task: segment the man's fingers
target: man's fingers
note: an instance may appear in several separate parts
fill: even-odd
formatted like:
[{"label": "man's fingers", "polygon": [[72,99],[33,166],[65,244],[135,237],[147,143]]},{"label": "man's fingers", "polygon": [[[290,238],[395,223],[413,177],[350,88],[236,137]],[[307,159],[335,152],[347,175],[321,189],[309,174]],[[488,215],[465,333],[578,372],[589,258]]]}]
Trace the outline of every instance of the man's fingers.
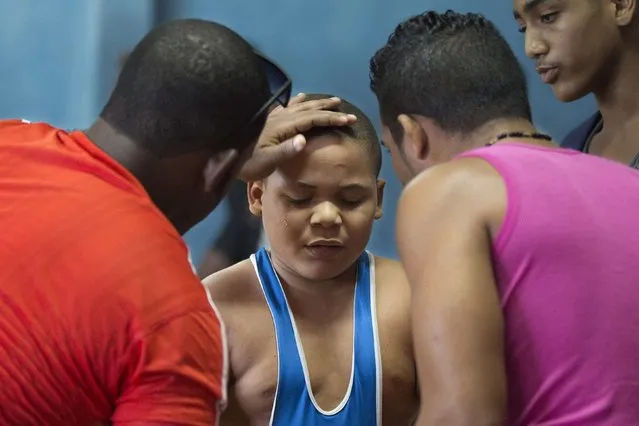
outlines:
[{"label": "man's fingers", "polygon": [[357,121],[357,116],[350,114],[346,114],[329,111],[310,111],[290,115],[289,117],[278,124],[276,133],[279,140],[286,140],[300,134],[308,131],[315,127],[326,127],[351,125]]},{"label": "man's fingers", "polygon": [[299,104],[304,101],[305,97],[305,95],[304,93],[300,93],[298,94],[289,100],[287,107],[290,107],[294,105]]},{"label": "man's fingers", "polygon": [[356,115],[346,114],[328,111],[314,111],[306,114],[301,114],[293,119],[289,123],[292,131],[296,133],[303,133],[315,127],[340,126],[353,124],[357,119]]},{"label": "man's fingers", "polygon": [[341,102],[341,99],[334,97],[332,98],[322,99],[318,100],[306,101],[301,101],[291,106],[289,103],[290,109],[298,112],[316,110],[328,110],[336,108]]},{"label": "man's fingers", "polygon": [[272,107],[271,107],[268,112],[268,114],[271,114],[276,113],[284,109],[285,108],[281,105],[277,105]]},{"label": "man's fingers", "polygon": [[276,145],[266,147],[260,150],[258,155],[251,157],[245,164],[239,174],[240,179],[247,181],[263,179],[267,177],[280,165],[284,162],[294,157],[306,147],[306,140],[303,135],[298,134],[293,137],[286,140]]},{"label": "man's fingers", "polygon": [[[301,93],[290,99],[288,105],[287,104],[286,108],[292,107],[290,106],[298,105],[303,102],[305,98],[305,94]],[[270,108],[268,112],[269,114],[278,113],[286,107],[281,105],[277,104],[279,105],[274,105]]]},{"label": "man's fingers", "polygon": [[303,150],[306,145],[306,139],[302,134],[298,134],[293,137],[286,140],[278,145],[279,151],[279,158],[275,157],[274,161],[278,162],[292,157]]}]

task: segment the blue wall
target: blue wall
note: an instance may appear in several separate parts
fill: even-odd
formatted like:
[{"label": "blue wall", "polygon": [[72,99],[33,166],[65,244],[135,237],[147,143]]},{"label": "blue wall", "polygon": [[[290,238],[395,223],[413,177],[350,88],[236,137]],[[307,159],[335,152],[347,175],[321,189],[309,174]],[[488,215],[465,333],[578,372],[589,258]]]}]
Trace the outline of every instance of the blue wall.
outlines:
[{"label": "blue wall", "polygon": [[[591,98],[568,105],[557,103],[548,87],[542,85],[530,62],[523,54],[523,40],[512,17],[511,3],[498,0],[479,1],[473,0],[402,0],[395,2],[383,0],[328,0],[316,1],[282,0],[88,0],[68,0],[64,2],[44,2],[37,0],[0,0],[0,74],[0,117],[20,117],[51,122],[62,127],[79,128],[87,126],[99,111],[116,77],[118,56],[129,48],[157,22],[172,18],[195,17],[215,20],[233,28],[286,68],[294,79],[294,91],[333,93],[352,101],[377,120],[376,104],[368,88],[368,60],[401,19],[428,9],[482,12],[497,24],[520,56],[529,74],[531,99],[536,123],[559,139],[573,126],[595,109]],[[401,188],[393,176],[389,161],[385,161],[381,176],[388,181],[384,217],[376,226],[369,248],[382,255],[396,256],[394,237],[395,204]],[[224,205],[186,236],[196,260],[215,235],[226,214]]]},{"label": "blue wall", "polygon": [[80,128],[87,126],[93,121],[114,82],[118,69],[117,56],[128,49],[152,27],[155,17],[153,0],[72,0],[44,2],[37,0],[0,0],[0,118],[20,117],[51,122],[61,127]]}]

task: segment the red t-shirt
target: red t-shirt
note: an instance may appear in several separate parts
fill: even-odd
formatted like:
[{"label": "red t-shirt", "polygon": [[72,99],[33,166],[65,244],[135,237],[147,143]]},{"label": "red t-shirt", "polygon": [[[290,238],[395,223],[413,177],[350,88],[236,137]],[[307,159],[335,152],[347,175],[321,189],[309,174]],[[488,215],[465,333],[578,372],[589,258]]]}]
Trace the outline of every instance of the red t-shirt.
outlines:
[{"label": "red t-shirt", "polygon": [[204,289],[189,265],[186,246],[174,228],[153,204],[137,179],[95,146],[82,132],[65,132],[45,124],[31,124],[14,120],[0,122],[0,337],[0,424],[4,426],[56,425],[83,426],[110,421],[114,424],[215,425],[225,394],[226,364],[221,324]]}]

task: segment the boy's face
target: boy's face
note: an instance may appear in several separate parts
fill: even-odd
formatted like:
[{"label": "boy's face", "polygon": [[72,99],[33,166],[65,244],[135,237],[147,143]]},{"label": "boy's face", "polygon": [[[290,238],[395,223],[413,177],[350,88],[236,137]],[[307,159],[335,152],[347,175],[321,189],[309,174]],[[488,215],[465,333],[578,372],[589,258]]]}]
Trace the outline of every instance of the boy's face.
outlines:
[{"label": "boy's face", "polygon": [[366,248],[374,220],[380,218],[384,182],[377,179],[370,154],[360,144],[337,135],[324,135],[309,140],[306,149],[297,157],[279,169],[265,181],[249,183],[249,200],[251,211],[261,216],[274,258],[292,272],[306,279],[319,280],[334,278],[348,269]]},{"label": "boy's face", "polygon": [[536,62],[537,69],[543,81],[551,86],[556,97],[560,100],[566,102],[578,99],[597,89],[606,79],[606,74],[612,71],[621,46],[619,27],[630,23],[634,8],[624,7],[625,2],[617,2],[610,0],[513,0],[514,15],[525,37],[525,53]]}]

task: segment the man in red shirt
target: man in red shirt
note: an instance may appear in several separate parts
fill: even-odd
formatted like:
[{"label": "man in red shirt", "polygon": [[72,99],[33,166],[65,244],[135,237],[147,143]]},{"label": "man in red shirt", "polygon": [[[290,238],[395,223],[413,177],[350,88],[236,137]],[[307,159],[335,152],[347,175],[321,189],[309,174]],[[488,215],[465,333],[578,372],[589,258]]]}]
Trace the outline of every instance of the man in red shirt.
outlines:
[{"label": "man in red shirt", "polygon": [[13,120],[0,122],[0,381],[0,422],[3,426],[56,425],[214,425],[225,398],[225,348],[221,325],[202,285],[191,270],[181,235],[210,212],[238,173],[249,180],[268,175],[280,161],[297,153],[306,142],[297,134],[317,125],[349,125],[355,118],[329,111],[339,100],[301,102],[266,113],[277,102],[287,105],[291,82],[275,65],[258,54],[238,35],[217,23],[195,20],[179,20],[160,26],[147,35],[131,53],[110,98],[96,123],[86,132],[66,132],[45,124]]}]

